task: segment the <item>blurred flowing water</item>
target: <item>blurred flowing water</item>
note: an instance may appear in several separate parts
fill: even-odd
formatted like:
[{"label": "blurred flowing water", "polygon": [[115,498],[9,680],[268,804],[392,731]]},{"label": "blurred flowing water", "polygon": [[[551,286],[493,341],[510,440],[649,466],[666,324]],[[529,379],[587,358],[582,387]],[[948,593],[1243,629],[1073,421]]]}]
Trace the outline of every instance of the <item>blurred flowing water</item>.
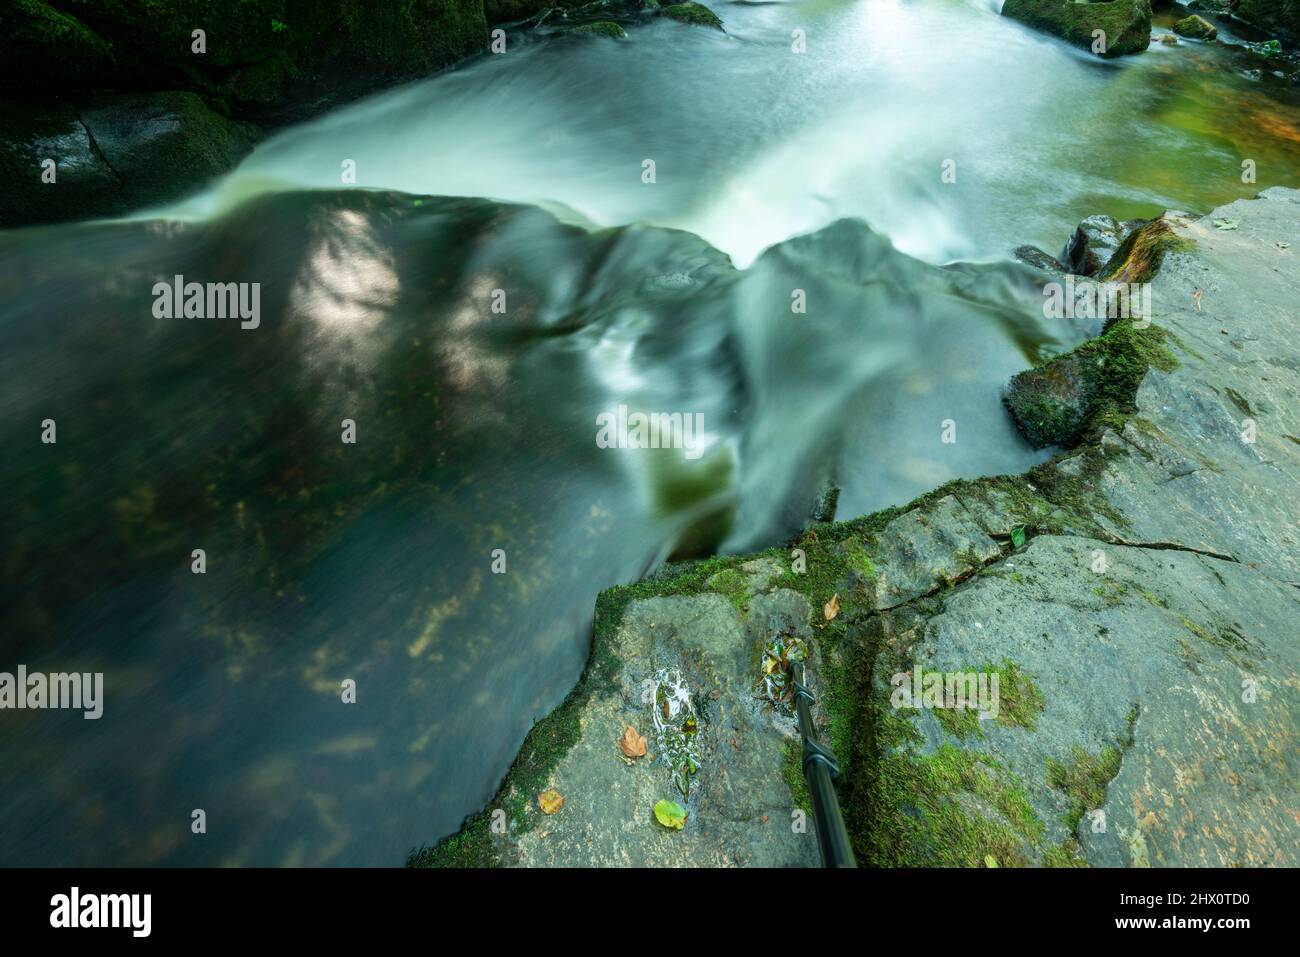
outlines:
[{"label": "blurred flowing water", "polygon": [[[176,206],[120,221],[0,232],[0,471],[8,506],[0,517],[2,670],[105,672],[104,718],[49,711],[4,712],[0,721],[0,863],[400,864],[409,849],[450,832],[491,797],[529,727],[565,697],[584,666],[597,591],[638,577],[676,551],[736,551],[778,543],[800,528],[825,480],[841,485],[841,516],[902,502],[949,478],[1021,470],[1044,456],[1021,443],[1000,407],[1000,386],[1040,349],[1069,346],[1089,330],[1044,324],[1035,276],[1005,259],[1009,247],[1031,240],[1055,250],[1082,215],[1207,206],[1241,194],[1238,152],[1258,159],[1261,186],[1295,177],[1295,115],[1242,78],[1153,50],[1129,64],[1099,64],[999,19],[986,5],[874,2],[719,6],[730,35],[660,22],[632,31],[632,42],[532,42],[346,108],[271,139],[220,184]],[[236,319],[155,319],[152,286],[179,273],[189,281],[261,283],[261,326],[242,331]],[[598,448],[596,415],[618,407],[704,415],[705,452]],[[338,187],[342,160],[356,160],[360,189]],[[788,52],[794,27],[808,31],[808,54]],[[208,834],[189,833],[193,808],[207,811]],[[958,184],[939,182],[943,159],[957,159]],[[44,418],[57,421],[57,445],[38,442]],[[190,574],[193,548],[206,549],[207,574]],[[340,703],[340,682],[357,681],[357,704]],[[357,444],[340,442],[341,420],[356,420]],[[957,420],[958,442],[940,442],[943,420]],[[657,183],[640,182],[644,158],[656,160]],[[807,314],[791,313],[794,289],[806,294]],[[507,573],[492,573],[493,550],[505,551]]]}]

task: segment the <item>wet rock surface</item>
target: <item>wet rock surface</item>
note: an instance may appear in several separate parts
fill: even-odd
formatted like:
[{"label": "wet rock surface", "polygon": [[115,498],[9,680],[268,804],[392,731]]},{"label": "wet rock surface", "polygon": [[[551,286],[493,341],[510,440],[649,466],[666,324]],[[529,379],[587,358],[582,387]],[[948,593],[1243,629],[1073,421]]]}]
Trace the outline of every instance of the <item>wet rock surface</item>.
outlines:
[{"label": "wet rock surface", "polygon": [[[1299,863],[1300,585],[1300,351],[1291,285],[1300,238],[1300,191],[1272,189],[1199,219],[1174,214],[1164,219],[1175,240],[1153,281],[1154,329],[1175,360],[1147,370],[1124,412],[1117,407],[1072,449],[1027,474],[953,483],[905,508],[812,529],[788,548],[719,563],[683,597],[680,576],[660,575],[624,607],[612,639],[597,638],[597,648],[617,651],[616,685],[584,706],[580,742],[557,763],[547,781],[577,796],[574,807],[493,840],[500,863],[815,864],[815,845],[789,830],[796,793],[782,793],[783,747],[790,729],[756,704],[749,684],[759,643],[782,630],[810,637],[812,672],[827,693],[826,735],[846,768],[839,790],[860,865],[1293,866]],[[646,722],[642,683],[659,668],[680,669],[703,693],[705,755],[685,831],[669,833],[649,817],[653,800],[671,793],[666,771],[651,761],[627,768],[613,750],[624,723]],[[897,701],[898,688],[929,672],[999,677],[1000,699],[986,718],[948,705],[909,707]],[[821,604],[833,595],[843,611],[831,618]],[[1212,224],[1226,217],[1239,225],[1225,232]]]}]

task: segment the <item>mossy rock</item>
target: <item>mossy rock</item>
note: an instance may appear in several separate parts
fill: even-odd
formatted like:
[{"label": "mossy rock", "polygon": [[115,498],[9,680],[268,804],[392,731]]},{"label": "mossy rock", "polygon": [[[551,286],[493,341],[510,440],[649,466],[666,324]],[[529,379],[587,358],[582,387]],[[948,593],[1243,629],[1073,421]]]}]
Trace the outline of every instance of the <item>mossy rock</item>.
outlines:
[{"label": "mossy rock", "polygon": [[1217,28],[1203,17],[1193,14],[1175,22],[1173,29],[1176,34],[1188,38],[1208,41],[1217,38]]},{"label": "mossy rock", "polygon": [[619,40],[627,40],[627,34],[623,27],[617,23],[610,21],[596,21],[569,28],[562,31],[564,35],[602,37]]},{"label": "mossy rock", "polygon": [[1300,43],[1300,0],[1238,0],[1233,6],[1233,13],[1235,17],[1293,43]]},{"label": "mossy rock", "polygon": [[1104,32],[1104,46],[1098,54],[1107,58],[1140,53],[1149,46],[1152,10],[1150,0],[1108,0],[1104,2],[1076,3],[1069,0],[1007,0],[1000,13],[1035,29],[1055,35],[1071,43],[1091,50],[1098,38],[1093,33],[1098,30]]},{"label": "mossy rock", "polygon": [[1093,390],[1091,371],[1080,356],[1070,353],[1043,366],[1022,372],[1013,377],[1004,396],[1004,401],[1013,419],[1028,441],[1036,447],[1053,446],[1067,447],[1072,444],[1086,417]]},{"label": "mossy rock", "polygon": [[114,56],[112,46],[80,20],[39,0],[14,0],[12,7],[0,13],[0,74],[6,89],[17,90],[42,87],[55,90],[82,85],[114,70]]},{"label": "mossy rock", "polygon": [[[32,70],[23,84],[33,90],[108,88],[127,90],[184,90],[197,93],[222,112],[227,103],[240,117],[298,119],[308,103],[323,105],[400,80],[424,75],[483,48],[487,34],[482,0],[249,0],[221,4],[198,0],[17,0],[0,25],[4,52],[17,45],[17,52],[1,70],[7,75],[32,58],[58,67]],[[195,53],[193,31],[204,30],[205,49]]]},{"label": "mossy rock", "polygon": [[701,4],[693,2],[686,2],[664,7],[659,10],[663,15],[680,22],[723,30],[722,22],[711,9]]}]

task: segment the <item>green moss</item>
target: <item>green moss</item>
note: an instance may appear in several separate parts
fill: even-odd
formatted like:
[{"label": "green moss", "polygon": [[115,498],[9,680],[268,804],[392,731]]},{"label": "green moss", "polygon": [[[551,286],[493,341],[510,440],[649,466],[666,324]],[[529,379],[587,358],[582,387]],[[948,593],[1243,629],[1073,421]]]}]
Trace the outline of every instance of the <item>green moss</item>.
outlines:
[{"label": "green moss", "polygon": [[984,736],[977,710],[973,708],[946,708],[934,709],[933,714],[940,725],[948,735],[960,739]]},{"label": "green moss", "polygon": [[627,34],[620,24],[610,21],[596,21],[569,28],[564,31],[566,34],[596,36],[620,40],[627,39]]},{"label": "green moss", "polygon": [[1069,808],[1062,820],[1071,836],[1064,844],[1049,851],[1045,863],[1049,866],[1082,866],[1079,848],[1075,836],[1083,817],[1088,811],[1102,807],[1108,785],[1119,773],[1123,755],[1133,744],[1136,726],[1140,713],[1139,705],[1134,704],[1125,716],[1126,729],[1117,745],[1107,747],[1094,756],[1079,746],[1073,747],[1070,762],[1062,762],[1049,758],[1047,762],[1048,782],[1052,787],[1063,792],[1069,798]]},{"label": "green moss", "polygon": [[1108,746],[1100,754],[1092,755],[1076,745],[1068,764],[1048,758],[1048,782],[1052,787],[1065,793],[1070,800],[1069,809],[1063,820],[1070,833],[1075,834],[1086,811],[1101,807],[1104,802],[1106,787],[1119,772],[1122,754],[1118,747]]},{"label": "green moss", "polygon": [[711,9],[701,4],[692,2],[685,2],[662,7],[660,12],[665,16],[678,21],[689,24],[710,27],[722,30],[723,26],[722,22]]},{"label": "green moss", "polygon": [[1081,849],[1077,841],[1073,839],[1068,839],[1060,844],[1052,846],[1046,851],[1043,861],[1044,866],[1052,868],[1080,868],[1088,866],[1082,855]]},{"label": "green moss", "polygon": [[1238,409],[1242,414],[1252,417],[1256,416],[1247,399],[1231,388],[1225,387],[1225,392],[1230,400]]},{"label": "green moss", "polygon": [[865,863],[871,866],[907,866],[982,867],[990,855],[1002,866],[1027,866],[1030,853],[1039,846],[1045,829],[1030,805],[1019,780],[990,756],[943,744],[932,754],[920,754],[907,745],[881,757],[873,776],[871,792],[877,816],[865,849]]},{"label": "green moss", "polygon": [[996,721],[1002,725],[1019,727],[1029,730],[1036,730],[1038,716],[1046,706],[1044,696],[1030,675],[1022,671],[1016,663],[1004,659],[1000,665],[986,664],[982,670],[999,676],[999,713]]},{"label": "green moss", "polygon": [[1163,219],[1156,219],[1133,231],[1120,245],[1099,274],[1098,279],[1103,282],[1134,283],[1140,284],[1152,281],[1160,268],[1166,255],[1189,252],[1196,246],[1192,240],[1179,237]]},{"label": "green moss", "polygon": [[1179,36],[1208,41],[1217,38],[1217,28],[1207,20],[1197,15],[1193,14],[1177,21],[1173,26],[1174,32]]},{"label": "green moss", "polygon": [[802,748],[800,743],[793,740],[787,740],[783,746],[782,776],[789,788],[795,806],[809,815],[813,814],[811,799],[802,767]]},{"label": "green moss", "polygon": [[1002,15],[1014,18],[1032,27],[1060,37],[1075,45],[1091,50],[1094,42],[1094,30],[1104,30],[1107,43],[1100,56],[1109,57],[1140,53],[1149,46],[1151,27],[1151,8],[1147,0],[1114,0],[1110,2],[1088,3],[1069,0],[1007,0],[1001,11]]},{"label": "green moss", "polygon": [[715,591],[725,596],[737,610],[743,615],[750,596],[745,577],[737,570],[733,568],[727,568],[707,580],[708,590]]},{"label": "green moss", "polygon": [[1013,378],[1003,398],[1010,414],[1026,438],[1036,446],[1053,445],[1069,448],[1106,427],[1122,429],[1125,418],[1136,410],[1135,397],[1141,382],[1151,368],[1167,372],[1177,367],[1179,362],[1165,344],[1167,332],[1154,325],[1138,329],[1130,318],[1110,320],[1103,334],[1040,367],[1024,371]]}]

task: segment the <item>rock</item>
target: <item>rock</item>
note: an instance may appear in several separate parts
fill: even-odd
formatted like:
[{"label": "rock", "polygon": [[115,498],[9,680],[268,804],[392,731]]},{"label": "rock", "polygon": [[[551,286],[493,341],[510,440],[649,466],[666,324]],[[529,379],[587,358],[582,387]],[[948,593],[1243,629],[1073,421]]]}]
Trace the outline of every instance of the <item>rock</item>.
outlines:
[{"label": "rock", "polygon": [[[14,0],[0,12],[0,89],[14,101],[0,104],[0,137],[17,154],[0,160],[22,182],[32,177],[31,157],[58,140],[69,168],[77,167],[77,183],[116,178],[121,186],[113,191],[87,188],[40,190],[26,197],[6,196],[0,214],[8,225],[123,212],[132,205],[165,198],[149,192],[149,184],[195,185],[215,172],[217,158],[242,156],[249,132],[243,121],[274,125],[300,120],[379,87],[428,74],[482,48],[487,33],[481,0],[336,0],[285,5],[284,0],[244,0],[237,4],[212,4],[198,0]],[[194,169],[109,169],[113,161],[97,157],[76,117],[84,108],[104,109],[107,92],[157,95],[151,118],[136,128],[148,136],[140,151],[161,149],[160,123],[175,122],[179,136],[166,139],[168,154],[193,160]],[[203,29],[204,51],[194,52],[193,30]],[[207,147],[196,142],[200,130],[215,137]],[[198,105],[173,98],[181,93],[200,98]]]},{"label": "rock", "polygon": [[1208,41],[1217,38],[1217,28],[1208,21],[1197,15],[1193,14],[1176,22],[1173,28],[1175,33],[1183,37]]},{"label": "rock", "polygon": [[[487,37],[481,0],[328,0],[286,8],[282,0],[249,0],[233,5],[199,3],[195,0],[59,0],[57,13],[40,0],[20,0],[6,25],[23,37],[34,36],[62,53],[26,77],[25,87],[39,91],[98,88],[185,90],[203,95],[213,106],[226,102],[239,118],[266,121],[301,118],[342,99],[402,79],[427,74],[481,48]],[[63,68],[78,51],[88,52],[95,69],[70,81]],[[205,53],[192,52],[196,24],[205,31]],[[37,46],[29,56],[42,57]],[[70,51],[64,38],[76,44]]]},{"label": "rock", "polygon": [[561,32],[566,35],[583,36],[595,36],[621,40],[627,39],[627,34],[622,26],[612,21],[596,21],[572,27],[564,28]]},{"label": "rock", "polygon": [[1137,224],[1131,222],[1122,224],[1102,213],[1087,218],[1081,222],[1059,258],[1067,271],[1079,276],[1094,276],[1106,265],[1125,239]]},{"label": "rock", "polygon": [[701,4],[693,2],[686,2],[663,7],[659,9],[663,16],[688,24],[710,27],[723,30],[722,22],[711,9]]},{"label": "rock", "polygon": [[879,535],[873,555],[878,575],[875,582],[876,608],[890,608],[904,603],[962,578],[1000,554],[1000,549],[956,497],[947,496],[938,500],[931,509],[910,511],[888,523]]},{"label": "rock", "polygon": [[1283,38],[1293,44],[1300,44],[1300,5],[1291,0],[1238,0],[1233,6],[1233,16],[1270,34]]},{"label": "rock", "polygon": [[[755,694],[762,643],[781,633],[809,642],[811,608],[805,598],[792,590],[780,588],[747,597],[743,610],[719,593],[669,596],[630,601],[596,654],[621,663],[613,679],[583,699],[572,719],[584,733],[547,775],[547,784],[565,795],[565,810],[541,823],[539,811],[527,805],[506,835],[481,834],[483,863],[533,867],[594,866],[816,866],[820,858],[812,828],[801,834],[789,826],[796,804],[785,775],[795,743],[794,721]],[[659,712],[657,687],[680,688],[697,720],[693,752],[699,769],[689,775],[689,795],[684,795],[675,781],[670,753],[675,730],[687,712],[684,705],[668,720]],[[619,759],[617,742],[627,725],[644,729],[649,740],[647,756],[630,764]],[[677,801],[688,812],[684,827],[677,833],[655,826],[652,809],[658,800]],[[437,864],[443,861],[437,848],[414,862]],[[502,802],[512,802],[509,778]]]},{"label": "rock", "polygon": [[1226,15],[1230,13],[1232,5],[1230,0],[1192,0],[1187,5],[1187,9],[1194,12],[1203,13],[1210,13],[1216,15]]},{"label": "rock", "polygon": [[54,8],[41,0],[15,0],[11,8],[0,13],[0,76],[6,90],[23,91],[36,88],[61,89],[81,86],[115,70],[116,60],[112,45],[75,17]]},{"label": "rock", "polygon": [[[1300,248],[1300,191],[1275,188],[1197,219],[1173,212],[1132,232],[1101,273],[1151,285],[1157,326],[1118,322],[1058,362],[1091,392],[1081,445],[1025,475],[954,482],[903,507],[811,530],[795,543],[808,568],[785,572],[788,550],[716,559],[600,596],[592,661],[573,699],[537,727],[548,741],[571,722],[577,742],[541,783],[581,798],[583,811],[539,832],[536,812],[505,835],[492,836],[485,816],[414,863],[653,864],[807,863],[813,855],[782,828],[768,833],[752,823],[801,798],[786,745],[788,797],[772,789],[776,747],[790,729],[773,715],[766,728],[745,697],[754,651],[765,636],[786,632],[808,641],[811,674],[839,676],[826,702],[827,737],[846,770],[837,787],[860,866],[1296,866],[1300,860],[1293,809],[1300,802],[1294,756],[1300,732],[1300,647],[1295,643],[1300,557],[1293,505],[1300,492],[1300,347],[1294,335],[1294,275],[1277,266],[1278,250]],[[720,689],[702,734],[715,736],[682,834],[657,833],[643,820],[668,781],[609,756],[620,731],[643,718],[639,681],[660,666],[681,670],[695,686]],[[916,708],[896,696],[920,671],[999,688],[984,718],[943,701]],[[843,600],[842,613],[827,623],[819,610],[835,594]],[[509,782],[496,804],[515,806]],[[1216,218],[1239,223],[1228,233],[1213,227]],[[739,731],[723,747],[718,726]],[[1233,341],[1219,332],[1230,324],[1242,333]],[[508,782],[529,767],[523,753]]]},{"label": "rock", "polygon": [[1015,423],[1029,442],[1035,447],[1072,445],[1082,426],[1089,410],[1095,388],[1091,370],[1083,358],[1073,353],[1053,360],[1042,366],[1019,373],[1010,382],[1003,399]]},{"label": "rock", "polygon": [[1017,260],[1031,266],[1053,273],[1060,273],[1064,268],[1060,261],[1048,253],[1032,245],[1024,245],[1014,249],[1014,255]]},{"label": "rock", "polygon": [[1164,45],[1173,46],[1178,44],[1178,38],[1173,34],[1161,34],[1154,37],[1154,39]]},{"label": "rock", "polygon": [[[119,214],[135,206],[174,199],[228,169],[249,152],[261,133],[256,126],[226,119],[210,110],[196,94],[175,91],[162,93],[100,94],[80,111],[64,103],[37,109],[0,105],[0,168],[7,181],[20,187],[6,190],[0,198],[0,226],[55,221],[95,214]],[[55,183],[41,181],[44,161],[54,160]]]},{"label": "rock", "polygon": [[[1000,13],[1034,28],[1060,37],[1075,45],[1093,49],[1100,38],[1104,45],[1097,51],[1099,56],[1112,57],[1140,53],[1149,46],[1151,27],[1151,5],[1149,0],[1108,0],[1104,2],[1076,3],[1069,0],[1007,0]],[[1093,36],[1096,30],[1103,30],[1104,37]]]},{"label": "rock", "polygon": [[229,120],[211,111],[197,95],[186,92],[95,95],[79,116],[96,149],[119,180],[122,197],[128,205],[165,202],[179,196],[227,170],[251,150],[261,131],[252,124]]}]

